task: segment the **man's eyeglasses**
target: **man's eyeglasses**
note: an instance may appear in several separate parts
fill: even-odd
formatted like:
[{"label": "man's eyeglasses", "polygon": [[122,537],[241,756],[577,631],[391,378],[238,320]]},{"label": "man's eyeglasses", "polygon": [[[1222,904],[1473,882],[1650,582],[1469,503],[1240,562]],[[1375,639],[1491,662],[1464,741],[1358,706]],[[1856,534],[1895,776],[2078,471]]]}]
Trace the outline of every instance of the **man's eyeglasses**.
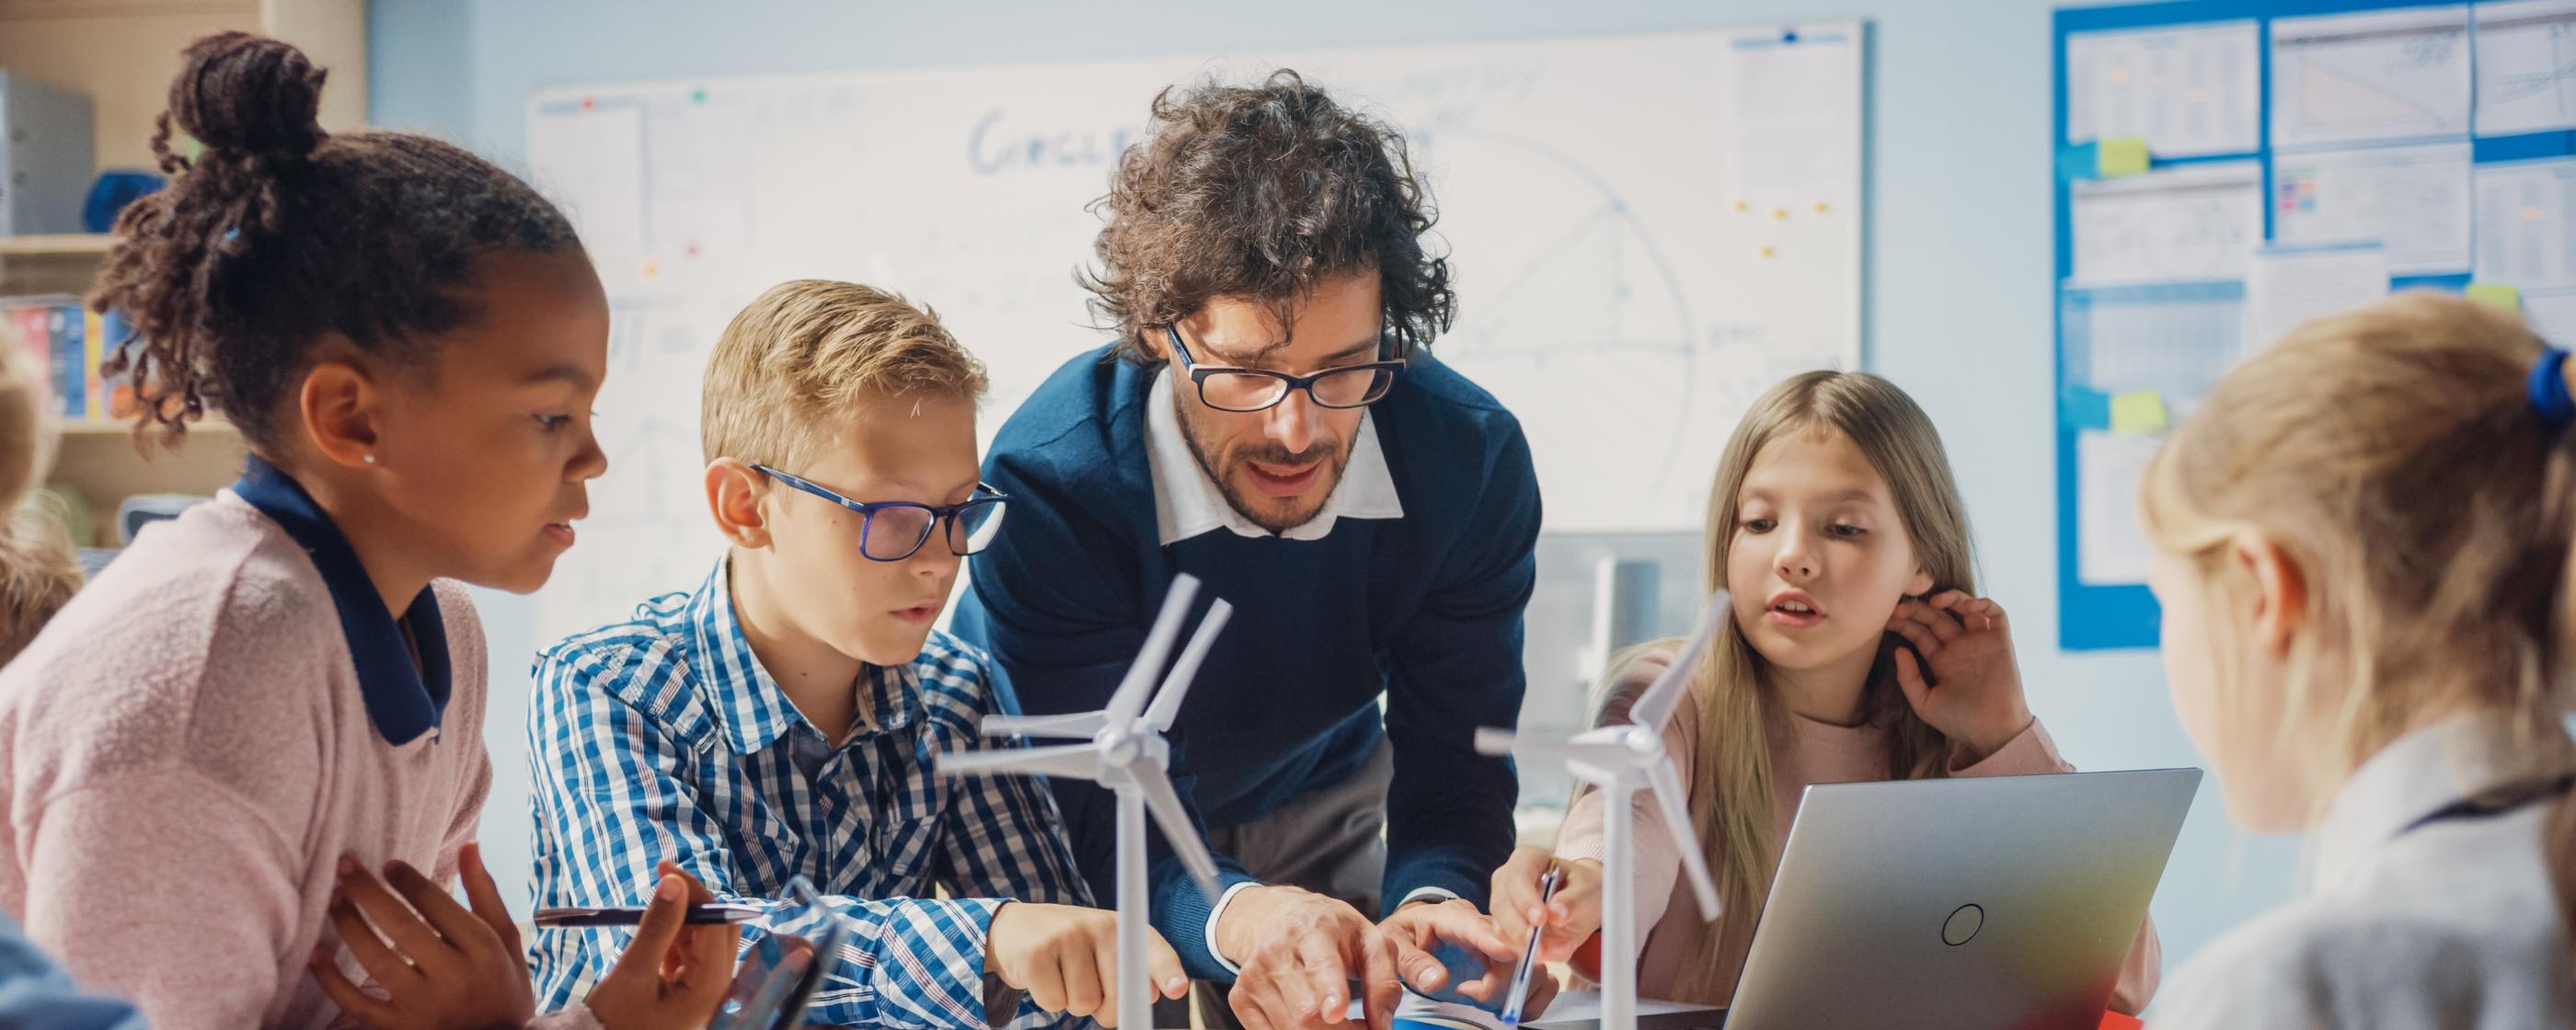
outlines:
[{"label": "man's eyeglasses", "polygon": [[[1326,369],[1306,377],[1268,370],[1200,366],[1173,324],[1163,326],[1173,349],[1206,406],[1228,412],[1258,412],[1278,405],[1293,391],[1303,390],[1317,406],[1334,409],[1360,408],[1378,401],[1388,393],[1406,363],[1401,360],[1384,360]],[[1380,355],[1401,352],[1392,339],[1381,342]]]},{"label": "man's eyeglasses", "polygon": [[753,468],[789,486],[833,502],[862,516],[859,546],[863,557],[880,562],[903,561],[919,551],[944,523],[947,548],[958,557],[974,554],[988,546],[1001,524],[1008,497],[988,485],[978,484],[974,495],[960,504],[938,506],[906,501],[858,502],[805,479],[756,463]]}]

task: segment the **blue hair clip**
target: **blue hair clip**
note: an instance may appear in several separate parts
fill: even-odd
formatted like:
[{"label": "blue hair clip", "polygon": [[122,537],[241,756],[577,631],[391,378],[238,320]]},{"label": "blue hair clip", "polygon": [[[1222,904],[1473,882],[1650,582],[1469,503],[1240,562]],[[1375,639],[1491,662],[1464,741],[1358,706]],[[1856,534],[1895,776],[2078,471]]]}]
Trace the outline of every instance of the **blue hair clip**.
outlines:
[{"label": "blue hair clip", "polygon": [[2552,346],[2547,348],[2533,367],[2527,382],[2528,398],[2534,410],[2553,427],[2564,429],[2576,421],[2576,396],[2572,396],[2564,368],[2569,358],[2569,350]]}]

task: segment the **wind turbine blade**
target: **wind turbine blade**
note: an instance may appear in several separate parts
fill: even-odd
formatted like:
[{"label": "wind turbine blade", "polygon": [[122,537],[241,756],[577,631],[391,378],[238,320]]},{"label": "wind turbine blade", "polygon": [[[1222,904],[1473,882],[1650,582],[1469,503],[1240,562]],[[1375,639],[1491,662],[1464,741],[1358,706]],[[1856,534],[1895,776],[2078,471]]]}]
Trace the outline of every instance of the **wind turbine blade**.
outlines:
[{"label": "wind turbine blade", "polygon": [[943,775],[963,775],[1009,773],[1043,774],[1090,780],[1099,779],[1099,750],[1086,743],[1027,748],[1009,747],[942,753],[935,758],[936,771]]},{"label": "wind turbine blade", "polygon": [[1548,757],[1564,761],[1591,763],[1602,768],[1616,769],[1628,764],[1630,752],[1621,743],[1581,740],[1554,740],[1516,736],[1508,731],[1487,727],[1477,730],[1474,742],[1477,752],[1488,755],[1516,754]]},{"label": "wind turbine blade", "polygon": [[1155,694],[1146,716],[1158,732],[1168,731],[1175,720],[1181,703],[1191,686],[1204,658],[1230,617],[1232,606],[1223,599],[1214,599],[1206,615],[1178,660]]},{"label": "wind turbine blade", "polygon": [[1649,791],[1656,799],[1685,873],[1689,878],[1705,923],[1721,915],[1719,896],[1701,849],[1699,837],[1688,813],[1686,789],[1671,759],[1667,756],[1649,766]]},{"label": "wind turbine blade", "polygon": [[1088,738],[1096,734],[1104,723],[1103,712],[1089,712],[1038,716],[988,715],[980,723],[981,732],[988,736],[1011,736],[1022,735],[1046,738]]},{"label": "wind turbine blade", "polygon": [[1174,851],[1181,859],[1209,902],[1213,904],[1219,896],[1216,865],[1170,781],[1162,770],[1140,763],[1129,768],[1130,776],[1135,781],[1147,808]]},{"label": "wind turbine blade", "polygon": [[1679,702],[1698,669],[1717,628],[1732,617],[1730,595],[1722,588],[1711,596],[1702,621],[1665,671],[1631,706],[1629,722],[1659,734]]},{"label": "wind turbine blade", "polygon": [[1196,577],[1184,573],[1176,576],[1140,652],[1113,695],[1104,712],[1105,725],[1124,726],[1132,722],[1145,707],[1148,695],[1165,662],[1199,584]]}]

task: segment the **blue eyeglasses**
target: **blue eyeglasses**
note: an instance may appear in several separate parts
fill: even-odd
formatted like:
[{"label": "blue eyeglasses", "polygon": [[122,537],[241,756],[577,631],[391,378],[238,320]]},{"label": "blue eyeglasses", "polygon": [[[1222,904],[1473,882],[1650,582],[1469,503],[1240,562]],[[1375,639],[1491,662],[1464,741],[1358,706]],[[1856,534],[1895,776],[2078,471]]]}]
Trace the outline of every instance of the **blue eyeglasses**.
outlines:
[{"label": "blue eyeglasses", "polygon": [[833,502],[862,516],[859,550],[868,559],[881,562],[903,561],[919,551],[944,522],[949,551],[958,556],[973,555],[988,546],[999,528],[1008,497],[979,482],[974,496],[959,504],[938,506],[906,501],[859,502],[794,475],[754,463],[753,468],[789,486]]}]

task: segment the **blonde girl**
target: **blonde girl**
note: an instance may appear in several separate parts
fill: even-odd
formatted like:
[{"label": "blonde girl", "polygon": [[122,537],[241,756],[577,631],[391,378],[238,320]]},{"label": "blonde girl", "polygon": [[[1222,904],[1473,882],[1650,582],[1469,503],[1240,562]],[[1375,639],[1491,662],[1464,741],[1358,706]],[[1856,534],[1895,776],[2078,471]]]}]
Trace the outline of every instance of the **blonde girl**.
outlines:
[{"label": "blonde girl", "polygon": [[2567,926],[2576,915],[2576,804],[2568,794],[2576,757],[2566,732],[2571,522],[2576,519],[2576,403],[2569,402],[2565,351],[2548,349],[2517,316],[2452,298],[2417,293],[2306,324],[2225,377],[2152,463],[2142,486],[2143,521],[2156,548],[2150,581],[2163,607],[2163,652],[2180,721],[2219,777],[2231,819],[2254,832],[2311,832],[2303,896],[2212,944],[2178,973],[2154,1023],[2163,1027],[2576,1027],[2576,986]]},{"label": "blonde girl", "polygon": [[[1638,812],[1637,868],[1639,988],[1647,996],[1721,1005],[1729,1001],[1800,793],[1809,783],[2046,773],[2070,770],[2026,706],[2003,608],[1976,595],[1968,523],[1941,443],[1928,418],[1902,390],[1873,374],[1820,371],[1793,377],[1759,399],[1728,443],[1712,487],[1707,560],[1711,587],[1731,591],[1733,611],[1663,737],[1690,787],[1689,807],[1699,839],[1672,841],[1654,812]],[[1544,923],[1543,956],[1565,958],[1598,930],[1602,797],[1586,792],[1570,808],[1555,855],[1525,847],[1494,875],[1492,912],[1507,938]],[[1625,721],[1629,702],[1668,665],[1678,641],[1643,644],[1615,662],[1596,708],[1595,724]],[[2160,954],[2151,929],[2143,926],[2109,1004],[2126,1013],[2141,1008],[2154,989]],[[1719,882],[1725,914],[1704,925],[1679,876],[1680,847],[1701,847]],[[1542,911],[1536,884],[1552,859],[1566,868],[1567,883]]]}]

